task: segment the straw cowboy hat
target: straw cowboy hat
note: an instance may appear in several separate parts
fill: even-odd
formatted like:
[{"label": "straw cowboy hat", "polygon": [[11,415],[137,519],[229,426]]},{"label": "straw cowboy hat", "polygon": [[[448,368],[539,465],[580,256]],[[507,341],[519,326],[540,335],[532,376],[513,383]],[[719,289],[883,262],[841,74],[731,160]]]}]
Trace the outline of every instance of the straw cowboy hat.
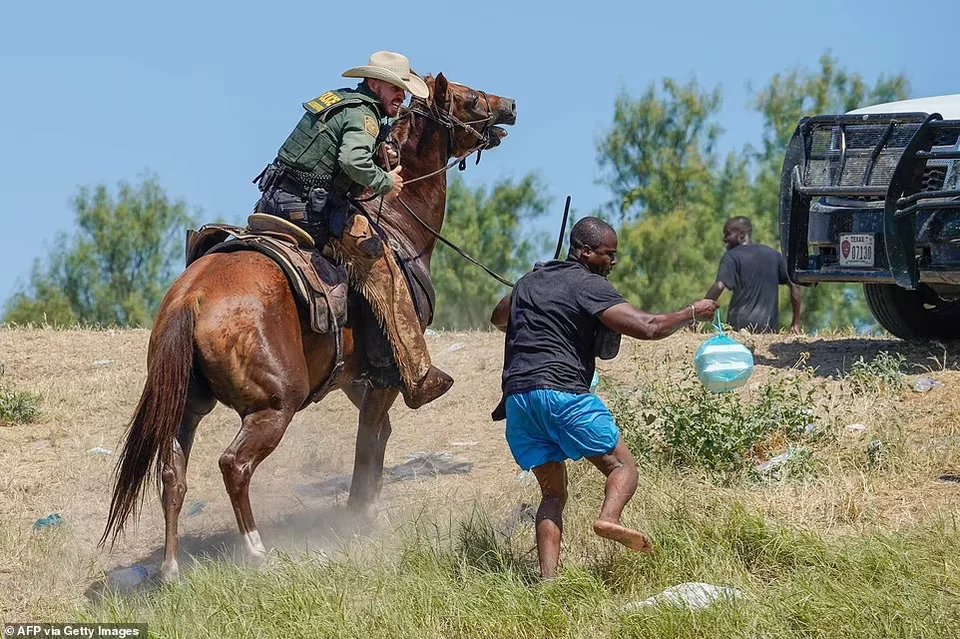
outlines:
[{"label": "straw cowboy hat", "polygon": [[410,70],[409,58],[401,54],[387,51],[379,51],[370,56],[368,65],[356,67],[345,71],[341,76],[351,78],[369,78],[381,80],[402,88],[419,98],[428,98],[429,90],[425,82]]}]

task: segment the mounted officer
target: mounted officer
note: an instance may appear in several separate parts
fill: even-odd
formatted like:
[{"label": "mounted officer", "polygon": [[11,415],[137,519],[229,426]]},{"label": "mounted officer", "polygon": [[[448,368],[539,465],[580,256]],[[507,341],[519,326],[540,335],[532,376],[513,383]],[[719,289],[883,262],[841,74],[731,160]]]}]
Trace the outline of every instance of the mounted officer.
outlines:
[{"label": "mounted officer", "polygon": [[[255,180],[262,193],[255,212],[280,216],[309,232],[320,251],[328,243],[344,259],[353,286],[362,293],[386,335],[390,347],[378,349],[387,351],[390,371],[376,370],[385,367],[383,357],[369,357],[372,383],[387,387],[393,380],[401,386],[406,405],[415,409],[446,393],[454,379],[431,364],[419,320],[406,281],[394,255],[360,209],[352,202],[368,189],[375,196],[397,197],[403,187],[400,165],[387,172],[373,161],[388,130],[387,118],[396,117],[409,92],[420,99],[429,97],[427,84],[410,70],[409,60],[401,54],[383,51],[372,54],[367,65],[346,70],[342,77],[364,78],[355,89],[340,89],[323,94],[303,104],[305,113],[279,150],[277,157]],[[365,326],[364,341],[369,353],[375,353],[384,336],[375,327]]]}]

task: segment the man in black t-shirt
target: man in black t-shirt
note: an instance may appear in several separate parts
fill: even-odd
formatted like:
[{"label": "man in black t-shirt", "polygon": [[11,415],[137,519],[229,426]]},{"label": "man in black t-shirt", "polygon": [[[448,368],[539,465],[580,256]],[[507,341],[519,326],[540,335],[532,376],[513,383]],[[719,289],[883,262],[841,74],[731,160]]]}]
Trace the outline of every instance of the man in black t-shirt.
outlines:
[{"label": "man in black t-shirt", "polygon": [[778,285],[790,286],[793,315],[791,331],[797,333],[802,330],[800,322],[801,307],[800,288],[789,280],[785,260],[779,252],[764,245],[752,243],[752,224],[748,218],[740,216],[729,219],[723,227],[723,240],[728,248],[721,259],[716,281],[706,294],[706,298],[717,300],[724,290],[731,290],[733,295],[728,311],[727,321],[735,330],[746,329],[752,332],[779,332],[779,306]]},{"label": "man in black t-shirt", "polygon": [[536,537],[541,574],[544,579],[556,577],[562,528],[562,513],[567,497],[565,460],[586,457],[607,477],[603,505],[594,526],[595,533],[637,551],[651,551],[648,535],[621,524],[622,510],[637,489],[638,473],[635,459],[624,442],[609,410],[589,389],[599,348],[610,334],[624,334],[640,339],[661,339],[698,318],[709,319],[717,309],[715,301],[704,299],[674,313],[650,314],[629,305],[606,278],[616,264],[617,237],[613,228],[598,218],[590,217],[581,220],[572,228],[568,260],[539,264],[517,282],[512,293],[501,300],[491,316],[491,322],[506,333],[503,374],[503,399],[493,418],[507,417],[506,438],[516,462],[525,470],[532,470],[539,482],[542,497],[536,520]]}]

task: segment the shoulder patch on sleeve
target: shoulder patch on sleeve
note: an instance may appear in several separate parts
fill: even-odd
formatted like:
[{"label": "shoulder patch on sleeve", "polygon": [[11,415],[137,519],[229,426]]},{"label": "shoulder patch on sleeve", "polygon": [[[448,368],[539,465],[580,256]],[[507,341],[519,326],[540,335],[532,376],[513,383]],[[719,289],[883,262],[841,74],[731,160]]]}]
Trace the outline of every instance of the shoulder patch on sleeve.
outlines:
[{"label": "shoulder patch on sleeve", "polygon": [[370,135],[375,138],[378,136],[380,129],[379,125],[376,119],[370,116],[364,116],[364,130]]},{"label": "shoulder patch on sleeve", "polygon": [[305,109],[315,114],[319,113],[329,107],[342,101],[344,99],[335,92],[327,92],[308,102],[303,105]]}]

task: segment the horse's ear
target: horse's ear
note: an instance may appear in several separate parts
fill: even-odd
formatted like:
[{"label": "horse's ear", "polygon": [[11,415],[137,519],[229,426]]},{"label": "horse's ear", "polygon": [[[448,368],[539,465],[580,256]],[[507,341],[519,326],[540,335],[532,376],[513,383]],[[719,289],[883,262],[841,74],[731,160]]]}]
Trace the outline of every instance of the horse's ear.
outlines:
[{"label": "horse's ear", "polygon": [[433,99],[436,106],[442,109],[446,107],[447,97],[448,82],[443,74],[439,73],[435,80],[433,90]]}]

